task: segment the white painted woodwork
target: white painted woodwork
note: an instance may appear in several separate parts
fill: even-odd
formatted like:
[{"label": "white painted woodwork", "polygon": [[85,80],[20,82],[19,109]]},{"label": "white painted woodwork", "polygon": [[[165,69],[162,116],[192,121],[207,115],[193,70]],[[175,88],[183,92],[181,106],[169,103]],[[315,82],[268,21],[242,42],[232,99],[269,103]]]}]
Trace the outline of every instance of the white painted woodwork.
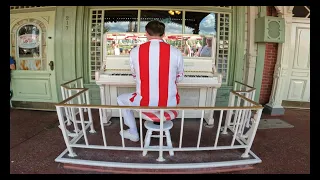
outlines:
[{"label": "white painted woodwork", "polygon": [[[20,101],[43,102],[57,102],[57,90],[55,74],[55,69],[51,70],[49,65],[50,61],[54,61],[54,39],[55,11],[48,11],[44,12],[36,12],[20,13],[10,14],[10,55],[14,56],[17,63],[17,67],[19,67],[19,60],[17,46],[17,32],[21,27],[29,24],[33,24],[40,27],[39,25],[39,24],[43,23],[44,27],[41,27],[41,32],[45,29],[45,37],[41,37],[41,41],[45,41],[45,49],[42,49],[42,54],[39,59],[46,60],[41,62],[43,69],[41,70],[16,70],[12,71],[11,76],[12,89],[14,94],[12,100],[13,101]],[[30,19],[34,19],[38,22],[29,22]],[[12,43],[15,43],[15,47],[12,47]],[[40,48],[44,47],[40,43]],[[29,59],[27,58],[19,58],[22,59]]]},{"label": "white painted woodwork", "polygon": [[291,37],[290,54],[288,62],[288,74],[287,79],[285,85],[285,90],[283,96],[283,100],[296,101],[310,101],[310,24],[306,23],[296,22],[293,20],[292,26]]}]

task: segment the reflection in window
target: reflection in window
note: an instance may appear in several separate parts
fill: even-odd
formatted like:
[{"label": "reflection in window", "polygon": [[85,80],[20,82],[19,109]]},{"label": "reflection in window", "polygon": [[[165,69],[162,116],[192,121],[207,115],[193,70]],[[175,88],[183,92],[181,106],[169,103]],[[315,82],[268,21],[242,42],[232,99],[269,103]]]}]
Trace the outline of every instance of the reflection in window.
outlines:
[{"label": "reflection in window", "polygon": [[215,51],[215,46],[216,41],[215,39],[217,27],[216,19],[218,15],[214,13],[196,12],[186,12],[185,15],[185,36],[184,34],[185,39],[183,45],[183,51],[182,51],[185,56],[194,57],[214,57],[215,53],[212,51]]},{"label": "reflection in window", "polygon": [[197,12],[186,12],[185,15],[185,34],[191,34],[210,35],[215,35],[216,33],[217,21],[217,14],[213,13]]},{"label": "reflection in window", "polygon": [[[145,27],[148,22],[152,20],[157,20],[162,22],[166,25],[164,41],[174,46],[180,50],[184,57],[197,58],[209,58],[214,61],[218,72],[223,74],[223,82],[227,82],[227,79],[230,48],[229,44],[230,26],[230,13],[218,12],[219,13],[207,12],[188,12],[172,10],[93,10],[91,14],[91,31],[90,62],[91,79],[94,79],[94,71],[100,68],[102,60],[106,60],[107,56],[119,56],[123,55],[128,56],[132,48],[147,41],[145,34]],[[138,20],[138,12],[140,11],[140,20]],[[183,13],[185,15],[183,20]]]},{"label": "reflection in window", "polygon": [[165,29],[165,33],[168,34],[182,34],[182,12],[178,11],[174,11],[170,10],[169,11],[157,10],[143,10],[141,11],[140,28],[140,32],[145,32],[145,27],[149,21],[156,20],[160,21],[164,23],[166,28]]},{"label": "reflection in window", "polygon": [[42,69],[40,45],[41,45],[41,33],[38,27],[34,25],[29,24],[23,26],[18,30],[17,35],[17,51],[18,49],[17,56],[18,54],[17,61],[17,69],[22,70],[40,70]]},{"label": "reflection in window", "polygon": [[36,26],[32,25],[24,25],[26,26],[21,27],[19,31],[18,30],[17,44],[18,44],[19,58],[36,58],[40,56],[40,43],[39,30]]},{"label": "reflection in window", "polygon": [[104,44],[103,48],[106,48],[104,52],[108,55],[128,55],[131,49],[141,42],[139,39],[139,35],[136,33],[138,26],[137,22],[138,12],[137,10],[112,10],[104,12],[104,25],[103,36]]},{"label": "reflection in window", "polygon": [[103,38],[104,40],[104,48],[106,48],[106,55],[129,55],[129,54],[131,50],[132,49],[138,45],[142,44],[148,41],[144,33],[105,33]]},{"label": "reflection in window", "polygon": [[137,32],[137,23],[138,11],[136,10],[105,10],[104,13],[104,29],[103,33],[109,32],[107,33],[114,32]]}]

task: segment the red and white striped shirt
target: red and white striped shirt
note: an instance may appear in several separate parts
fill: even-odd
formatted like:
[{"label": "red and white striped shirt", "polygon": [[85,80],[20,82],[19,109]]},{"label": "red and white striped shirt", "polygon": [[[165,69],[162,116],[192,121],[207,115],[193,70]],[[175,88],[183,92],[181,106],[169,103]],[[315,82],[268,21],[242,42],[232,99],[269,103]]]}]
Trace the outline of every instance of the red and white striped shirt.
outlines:
[{"label": "red and white striped shirt", "polygon": [[182,55],[180,51],[176,48],[158,39],[153,39],[138,46],[131,50],[130,55],[130,62],[132,74],[136,82],[136,91],[130,99],[133,105],[140,106],[151,106],[166,107],[175,106],[179,104],[180,99],[179,94],[177,88],[177,82],[179,82],[183,79],[184,75],[184,64]]}]

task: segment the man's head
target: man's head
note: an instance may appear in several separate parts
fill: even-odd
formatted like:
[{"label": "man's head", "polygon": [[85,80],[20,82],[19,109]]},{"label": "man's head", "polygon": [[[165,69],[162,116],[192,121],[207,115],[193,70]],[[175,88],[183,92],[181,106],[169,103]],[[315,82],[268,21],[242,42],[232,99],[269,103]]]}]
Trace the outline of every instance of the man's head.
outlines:
[{"label": "man's head", "polygon": [[212,45],[212,37],[208,37],[207,39],[206,37],[206,43],[210,48]]},{"label": "man's head", "polygon": [[163,37],[165,33],[165,24],[161,22],[154,20],[155,21],[150,21],[146,26],[145,28],[146,32],[146,36],[148,40],[155,38],[163,38]]}]

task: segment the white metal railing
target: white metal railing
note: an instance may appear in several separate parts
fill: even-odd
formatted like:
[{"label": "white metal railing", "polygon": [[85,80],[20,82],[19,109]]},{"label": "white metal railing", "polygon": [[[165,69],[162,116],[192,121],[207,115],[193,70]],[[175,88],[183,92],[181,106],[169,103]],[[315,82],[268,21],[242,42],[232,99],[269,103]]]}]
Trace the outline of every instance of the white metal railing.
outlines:
[{"label": "white metal railing", "polygon": [[[246,90],[238,89],[230,91],[229,103],[229,107],[170,107],[166,108],[150,107],[124,106],[98,105],[90,105],[89,96],[89,92],[87,88],[83,88],[83,84],[82,77],[61,85],[64,100],[58,104],[56,106],[60,126],[67,149],[56,159],[57,162],[79,164],[102,166],[134,168],[160,168],[164,169],[175,168],[189,168],[238,165],[258,163],[262,161],[250,150],[258,127],[263,107],[252,100],[254,96],[255,88],[240,83]],[[157,151],[159,155],[158,159],[163,159],[163,152],[171,150],[176,151],[200,151],[219,150],[244,149],[242,156],[242,160],[229,161],[225,162],[195,163],[191,166],[186,164],[167,164],[164,166],[153,164],[135,163],[106,162],[87,160],[83,160],[63,157],[67,152],[69,157],[73,157],[77,156],[73,149],[75,148],[135,151]],[[120,115],[120,129],[123,133],[123,121],[121,109],[131,109],[139,112],[140,142],[140,147],[127,146],[124,139],[121,135],[121,146],[112,145],[107,142],[105,129],[102,120],[102,112],[105,110],[118,110]],[[159,146],[145,148],[143,140],[143,126],[142,111],[156,109],[161,112],[160,125],[160,135]],[[164,110],[178,110],[182,114],[180,130],[179,144],[170,149],[163,146],[163,130]],[[200,119],[200,125],[198,131],[198,137],[194,147],[182,147],[184,133],[189,133],[183,130],[185,121],[184,116],[184,110],[190,110],[201,111],[202,115]],[[215,133],[216,135],[212,146],[201,146],[202,132],[205,111],[211,111],[220,112],[217,129]],[[103,145],[94,145],[89,142],[88,133],[95,133],[92,114],[93,109],[99,110],[99,120],[101,128],[102,142]],[[232,135],[232,142],[228,145],[219,145],[220,133],[224,134],[228,133]],[[72,83],[77,84],[76,81],[80,81],[79,87],[72,87]],[[71,122],[73,125],[73,132],[68,131],[67,126],[72,129]],[[67,115],[67,120],[64,119],[63,110]],[[84,138],[84,143],[79,143],[79,139]],[[249,154],[253,156],[253,159],[247,159]],[[80,119],[76,119],[76,109]],[[71,94],[73,90],[76,94]],[[86,109],[87,113],[83,113]]]},{"label": "white metal railing", "polygon": [[[226,120],[225,123],[226,123],[222,133],[227,135],[227,131],[228,127],[233,133],[238,133],[240,137],[240,138],[247,137],[249,133],[253,133],[251,131],[247,131],[247,132],[248,133],[244,134],[245,127],[249,129],[252,116],[252,111],[250,110],[243,110],[240,114],[239,110],[231,110],[227,112]],[[233,91],[253,101],[254,101],[255,93],[256,89],[253,87],[242,83],[238,81],[234,81]],[[248,102],[242,102],[241,104],[241,101],[234,93],[230,92],[229,98],[229,102],[228,106],[248,106]],[[241,119],[243,120],[243,124],[242,122],[241,125],[240,131],[235,131],[237,117],[241,115],[242,115]],[[233,116],[235,118],[230,118]]]},{"label": "white metal railing", "polygon": [[[62,98],[63,100],[67,99],[77,93],[84,89],[83,77],[80,77],[73,80],[67,82],[63,84],[61,84],[61,92]],[[75,117],[71,114],[77,115],[78,113],[77,111],[73,111],[71,108],[65,107],[64,106],[66,120],[68,125],[71,125],[72,119]],[[90,99],[85,98],[85,92],[77,97],[78,99],[78,104],[84,104],[87,102],[89,102]],[[66,103],[72,104],[74,103],[73,99]],[[84,109],[85,113],[87,110],[88,109]],[[89,104],[91,104],[90,103],[86,103]]]}]

